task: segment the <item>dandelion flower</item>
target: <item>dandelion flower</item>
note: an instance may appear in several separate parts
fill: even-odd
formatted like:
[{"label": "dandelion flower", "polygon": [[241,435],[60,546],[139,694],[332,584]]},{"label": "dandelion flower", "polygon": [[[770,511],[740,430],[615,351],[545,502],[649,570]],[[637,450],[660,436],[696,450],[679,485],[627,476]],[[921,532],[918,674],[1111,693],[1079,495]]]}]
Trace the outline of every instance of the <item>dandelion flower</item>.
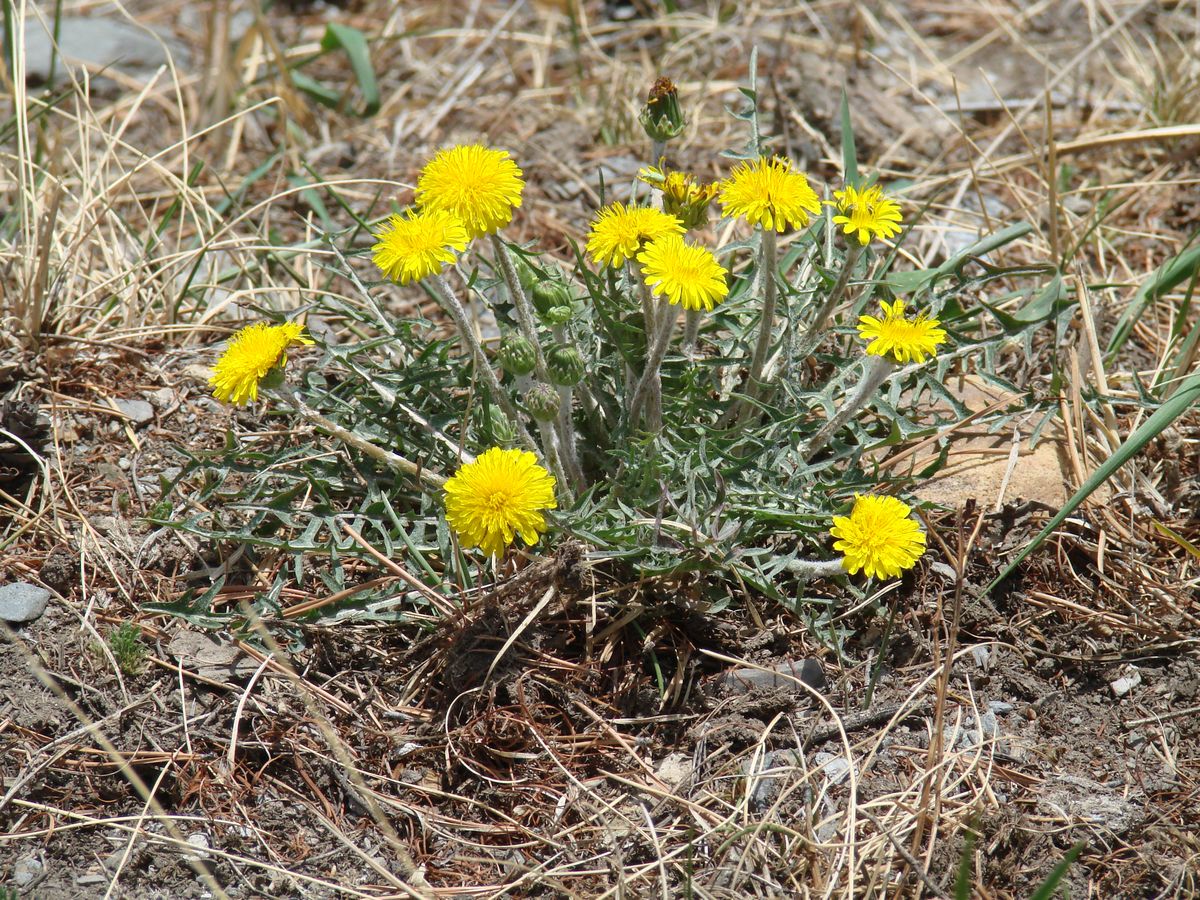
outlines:
[{"label": "dandelion flower", "polygon": [[935,356],[939,345],[946,342],[947,336],[937,319],[928,319],[922,314],[913,319],[904,318],[905,302],[898,299],[889,305],[886,301],[880,302],[885,315],[882,319],[867,315],[860,316],[858,330],[860,337],[870,342],[865,350],[869,354],[883,357],[890,355],[896,362],[905,363],[911,360],[917,363],[923,363],[926,355]]},{"label": "dandelion flower", "polygon": [[633,205],[627,206],[619,201],[602,208],[593,220],[587,243],[587,251],[595,263],[615,268],[636,255],[645,243],[668,234],[681,234],[684,229],[679,219],[658,209]]},{"label": "dandelion flower", "polygon": [[809,185],[805,175],[793,169],[790,161],[777,157],[769,160],[764,158],[743,164],[735,169],[727,180],[721,183],[720,200],[725,215],[742,217],[751,223],[780,232],[789,227],[796,228],[804,227],[821,208],[819,198]]},{"label": "dandelion flower", "polygon": [[479,145],[459,145],[439,152],[423,169],[416,186],[415,199],[421,207],[428,210],[443,210],[455,214],[465,225],[470,238],[496,232],[511,221],[514,208],[520,206],[523,187],[522,172],[506,151],[489,149]]},{"label": "dandelion flower", "polygon": [[216,399],[236,405],[244,405],[257,399],[259,384],[277,368],[281,369],[286,363],[286,349],[293,344],[313,344],[312,340],[305,334],[303,326],[293,321],[277,325],[258,323],[239,330],[230,340],[217,362],[209,382]]},{"label": "dandelion flower", "polygon": [[887,239],[900,233],[901,212],[898,203],[885,195],[879,186],[871,186],[860,190],[848,185],[842,190],[834,192],[835,204],[840,214],[833,216],[833,222],[837,225],[842,225],[845,234],[855,234],[860,244],[866,246],[872,238]]},{"label": "dandelion flower", "polygon": [[407,216],[392,215],[380,233],[376,235],[377,241],[373,248],[373,260],[387,277],[402,284],[420,280],[432,274],[440,273],[445,265],[454,262],[454,250],[463,251],[469,238],[461,220],[453,213],[443,210],[408,210]]},{"label": "dandelion flower", "polygon": [[650,286],[655,296],[665,295],[670,303],[689,310],[710,309],[727,295],[726,271],[707,248],[689,245],[677,234],[668,234],[649,243],[637,258],[642,264],[645,283]]},{"label": "dandelion flower", "polygon": [[669,170],[664,167],[644,167],[637,172],[639,180],[661,190],[663,211],[679,218],[685,229],[689,231],[704,226],[708,218],[708,207],[719,191],[720,185],[716,183],[701,184],[697,182],[694,175],[686,172]]},{"label": "dandelion flower", "polygon": [[554,492],[555,479],[539,464],[534,454],[524,450],[493,447],[484,452],[473,462],[462,466],[445,484],[446,519],[465,548],[479,547],[489,556],[500,556],[518,533],[527,544],[535,544],[547,527],[543,510],[557,508]]},{"label": "dandelion flower", "polygon": [[843,566],[851,574],[857,574],[861,569],[867,577],[888,578],[899,576],[904,570],[912,568],[925,550],[926,537],[916,522],[910,517],[911,507],[891,496],[857,495],[850,516],[834,516],[830,534],[837,539],[833,547],[844,555]]}]

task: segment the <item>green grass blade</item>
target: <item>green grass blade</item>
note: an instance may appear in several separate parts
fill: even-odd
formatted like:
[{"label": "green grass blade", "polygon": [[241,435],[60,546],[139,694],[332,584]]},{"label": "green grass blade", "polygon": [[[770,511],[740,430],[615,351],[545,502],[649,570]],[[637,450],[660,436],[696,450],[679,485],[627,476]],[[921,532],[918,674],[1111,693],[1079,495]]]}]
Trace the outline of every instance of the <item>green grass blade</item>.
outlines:
[{"label": "green grass blade", "polygon": [[1151,304],[1186,280],[1193,277],[1200,268],[1200,245],[1191,246],[1200,236],[1199,231],[1191,237],[1188,247],[1159,267],[1151,277],[1140,287],[1115,327],[1106,352],[1110,357],[1117,352],[1128,338],[1134,326]]},{"label": "green grass blade", "polygon": [[1200,399],[1200,374],[1194,374],[1184,382],[1176,393],[1162,404],[1093,474],[1032,541],[986,588],[985,593],[989,593],[1050,536],[1057,527],[1093,492],[1153,439]]},{"label": "green grass blade", "polygon": [[1085,847],[1084,842],[1080,841],[1073,846],[1040,886],[1031,896],[1030,900],[1051,900],[1070,867],[1075,861]]},{"label": "green grass blade", "polygon": [[358,29],[338,23],[329,23],[321,43],[322,49],[326,51],[341,48],[347,55],[364,101],[364,108],[360,114],[364,119],[378,112],[381,102],[375,71],[371,62],[368,42],[364,34]]},{"label": "green grass blade", "polygon": [[857,185],[858,177],[857,162],[855,140],[851,121],[848,97],[843,87],[841,98],[841,136],[844,179],[846,184]]}]

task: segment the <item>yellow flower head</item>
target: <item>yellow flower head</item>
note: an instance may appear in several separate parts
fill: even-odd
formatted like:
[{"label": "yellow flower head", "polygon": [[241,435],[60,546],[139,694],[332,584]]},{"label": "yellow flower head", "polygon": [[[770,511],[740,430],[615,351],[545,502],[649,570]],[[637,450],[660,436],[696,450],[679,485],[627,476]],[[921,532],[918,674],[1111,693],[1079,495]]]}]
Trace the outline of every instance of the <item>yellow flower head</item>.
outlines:
[{"label": "yellow flower head", "polygon": [[859,243],[864,246],[873,238],[888,239],[900,233],[901,212],[898,203],[884,194],[881,188],[876,185],[859,190],[848,184],[843,190],[834,192],[834,204],[840,213],[832,218],[835,225],[842,225],[845,234],[856,234]]},{"label": "yellow flower head", "polygon": [[489,149],[479,145],[459,145],[438,152],[422,171],[415,190],[415,199],[422,208],[429,210],[443,210],[455,214],[464,224],[470,238],[495,232],[509,223],[515,207],[520,207],[523,187],[522,172],[506,151]]},{"label": "yellow flower head", "polygon": [[645,167],[638,172],[638,179],[661,190],[664,211],[679,218],[686,230],[703,227],[707,223],[709,206],[721,187],[718,183],[699,184],[691,173],[673,171],[661,167]]},{"label": "yellow flower head", "polygon": [[681,234],[684,226],[677,218],[658,209],[614,202],[600,210],[593,221],[587,244],[587,251],[595,263],[616,268],[635,256],[645,243],[667,234]]},{"label": "yellow flower head", "polygon": [[818,196],[811,188],[804,174],[793,169],[790,161],[778,157],[771,159],[762,158],[739,165],[720,186],[720,200],[725,216],[739,216],[751,223],[780,232],[789,227],[796,228],[804,227],[821,208]]},{"label": "yellow flower head", "polygon": [[420,280],[432,274],[440,273],[445,265],[454,262],[454,250],[463,251],[469,239],[465,227],[457,215],[443,210],[408,210],[407,216],[392,215],[383,229],[376,236],[378,242],[373,246],[373,260],[387,277],[402,284]]},{"label": "yellow flower head", "polygon": [[904,318],[905,302],[898,299],[889,305],[886,301],[880,302],[885,315],[883,319],[867,315],[860,316],[858,330],[860,337],[870,342],[865,350],[869,355],[890,356],[897,362],[906,364],[910,359],[917,363],[923,362],[926,356],[935,356],[939,345],[946,342],[947,336],[937,319],[928,319],[922,314],[913,319]]},{"label": "yellow flower head", "polygon": [[642,265],[645,283],[650,286],[655,297],[665,295],[670,303],[689,310],[710,309],[727,295],[726,271],[707,248],[686,244],[679,234],[669,234],[650,242],[637,258]]},{"label": "yellow flower head", "polygon": [[527,544],[535,544],[547,527],[543,510],[557,507],[554,493],[555,479],[539,464],[534,454],[524,450],[493,447],[481,454],[474,462],[463,465],[444,485],[447,521],[465,548],[480,547],[487,556],[499,557],[519,533]]},{"label": "yellow flower head", "polygon": [[926,537],[916,522],[909,517],[910,507],[892,496],[857,495],[850,516],[834,516],[830,533],[835,539],[834,549],[844,554],[843,566],[851,574],[857,574],[861,570],[869,577],[885,578],[898,577],[904,570],[912,568],[926,549]]},{"label": "yellow flower head", "polygon": [[209,383],[216,399],[236,405],[244,405],[257,399],[259,385],[277,366],[281,369],[286,363],[286,350],[292,344],[313,344],[312,340],[305,335],[303,326],[292,321],[278,325],[258,323],[239,330],[231,339],[215,365]]}]

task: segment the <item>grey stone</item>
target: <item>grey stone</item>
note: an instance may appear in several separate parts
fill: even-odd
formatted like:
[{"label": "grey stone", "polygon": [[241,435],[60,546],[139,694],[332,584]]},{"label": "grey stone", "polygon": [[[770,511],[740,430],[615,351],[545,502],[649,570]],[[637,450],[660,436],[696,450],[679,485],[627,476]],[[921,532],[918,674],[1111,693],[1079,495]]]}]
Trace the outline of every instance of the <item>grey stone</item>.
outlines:
[{"label": "grey stone", "polygon": [[168,387],[164,387],[147,393],[145,395],[151,404],[158,409],[165,409],[171,406],[175,402],[176,396],[174,390]]},{"label": "grey stone", "polygon": [[1127,674],[1111,682],[1110,687],[1115,697],[1119,698],[1123,697],[1127,694],[1134,688],[1141,684],[1142,678],[1139,670],[1131,666]]},{"label": "grey stone", "polygon": [[814,690],[823,690],[826,686],[826,680],[819,662],[813,658],[801,660],[788,660],[765,669],[747,668],[737,668],[722,676],[721,685],[732,693],[747,693],[752,690],[772,690],[782,688],[794,689],[797,693],[808,694],[796,683],[796,679]]},{"label": "grey stone", "polygon": [[1013,704],[1003,701],[989,701],[988,704],[989,709],[994,713],[998,715],[1004,715],[1013,711],[1014,707]]},{"label": "grey stone", "polygon": [[837,784],[844,780],[850,774],[850,765],[844,756],[823,752],[817,752],[814,757],[814,763],[820,767],[831,784]]},{"label": "grey stone", "polygon": [[43,866],[41,860],[34,856],[26,856],[17,861],[13,868],[11,876],[14,884],[20,888],[27,888],[42,874]]},{"label": "grey stone", "polygon": [[[179,64],[186,64],[186,50],[175,42],[160,38],[148,29],[127,21],[97,16],[63,16],[59,22],[58,54],[54,61],[55,77],[62,77],[67,66],[77,63],[95,71],[110,67],[135,76],[147,75],[168,62],[168,54]],[[45,26],[32,14],[25,24],[25,78],[43,82],[50,80],[53,51],[52,24],[48,16]]]},{"label": "grey stone", "polygon": [[683,753],[676,752],[668,755],[659,763],[656,772],[656,776],[667,785],[672,788],[682,785],[691,775],[693,769],[691,755]]},{"label": "grey stone", "polygon": [[119,410],[137,425],[145,425],[154,420],[154,408],[148,401],[133,399],[116,399],[114,402]]},{"label": "grey stone", "polygon": [[17,582],[0,586],[0,619],[10,623],[24,623],[34,621],[44,613],[50,597],[50,590],[24,582]]}]

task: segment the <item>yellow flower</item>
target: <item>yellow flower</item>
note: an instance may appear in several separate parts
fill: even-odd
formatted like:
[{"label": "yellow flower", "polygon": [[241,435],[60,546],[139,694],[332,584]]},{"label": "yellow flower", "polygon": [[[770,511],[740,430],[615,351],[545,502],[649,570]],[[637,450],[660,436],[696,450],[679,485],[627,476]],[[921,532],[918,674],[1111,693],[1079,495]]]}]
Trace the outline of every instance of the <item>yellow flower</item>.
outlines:
[{"label": "yellow flower", "polygon": [[914,520],[909,517],[911,508],[893,496],[857,495],[850,516],[834,516],[830,534],[837,539],[833,548],[844,554],[843,566],[851,574],[857,574],[861,569],[867,577],[888,578],[899,576],[904,570],[911,568],[925,551],[926,537]]},{"label": "yellow flower", "polygon": [[687,231],[707,225],[709,206],[721,187],[717,183],[699,184],[691,173],[668,170],[664,167],[643,167],[638,174],[638,179],[661,190],[664,212],[678,217]]},{"label": "yellow flower", "polygon": [[442,271],[444,265],[454,262],[454,250],[461,251],[465,249],[468,239],[466,229],[459,218],[446,210],[408,210],[407,217],[392,214],[382,231],[376,235],[377,241],[373,248],[373,260],[387,277],[402,284],[419,280]]},{"label": "yellow flower", "polygon": [[843,190],[834,191],[835,205],[841,214],[833,216],[833,222],[844,227],[844,234],[856,234],[860,244],[864,246],[873,238],[888,239],[900,233],[901,212],[898,203],[885,195],[880,187],[872,186],[859,190],[848,184]]},{"label": "yellow flower", "polygon": [[860,316],[858,331],[861,338],[870,341],[866,349],[867,354],[882,356],[891,356],[896,362],[905,363],[911,359],[917,363],[923,362],[926,356],[935,356],[939,345],[946,342],[947,336],[937,319],[928,319],[922,314],[913,319],[906,319],[904,315],[905,303],[898,299],[890,305],[885,301],[880,302],[885,314],[883,319],[867,315]]},{"label": "yellow flower", "polygon": [[797,228],[807,226],[811,216],[820,212],[820,200],[810,187],[804,174],[793,169],[790,161],[777,157],[769,160],[764,158],[739,165],[720,186],[720,200],[725,216],[739,216],[754,224],[782,233],[786,227]]},{"label": "yellow flower", "polygon": [[668,234],[649,243],[637,258],[642,265],[646,284],[651,286],[654,296],[665,295],[670,303],[689,310],[710,309],[727,295],[726,271],[707,248],[689,245],[677,234]]},{"label": "yellow flower", "polygon": [[555,479],[539,464],[534,454],[524,450],[493,447],[484,452],[473,462],[462,466],[445,484],[447,521],[465,548],[479,547],[489,556],[500,556],[518,533],[527,544],[535,544],[547,526],[542,510],[557,508],[554,492]]},{"label": "yellow flower", "polygon": [[302,324],[287,322],[280,325],[257,323],[239,330],[230,340],[217,362],[209,382],[216,399],[236,405],[243,405],[257,399],[259,385],[277,366],[281,370],[286,363],[286,350],[292,343],[309,344],[314,342],[305,334]]},{"label": "yellow flower", "polygon": [[599,211],[593,221],[587,244],[587,251],[595,263],[616,268],[635,256],[645,243],[667,234],[679,234],[683,232],[683,225],[677,218],[658,209],[614,202]]},{"label": "yellow flower", "polygon": [[509,223],[515,207],[520,207],[523,187],[522,172],[506,151],[489,149],[479,145],[459,145],[439,152],[423,169],[415,190],[415,200],[423,209],[448,211],[456,215],[464,224],[470,238],[495,232]]}]

